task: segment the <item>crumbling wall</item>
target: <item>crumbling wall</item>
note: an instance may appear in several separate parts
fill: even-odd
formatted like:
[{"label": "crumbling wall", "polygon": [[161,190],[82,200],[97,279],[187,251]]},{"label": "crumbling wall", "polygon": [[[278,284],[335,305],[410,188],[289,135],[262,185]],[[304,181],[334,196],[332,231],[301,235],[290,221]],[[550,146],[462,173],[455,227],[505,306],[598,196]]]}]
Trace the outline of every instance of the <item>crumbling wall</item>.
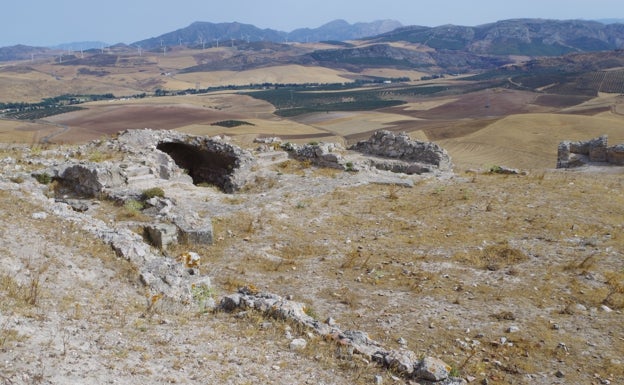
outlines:
[{"label": "crumbling wall", "polygon": [[384,348],[381,343],[370,338],[367,333],[361,331],[343,330],[330,318],[324,323],[307,314],[305,305],[282,297],[272,293],[263,293],[252,287],[248,286],[239,289],[238,293],[225,296],[221,300],[219,305],[220,309],[229,312],[255,310],[278,319],[284,319],[309,329],[328,340],[334,342],[352,354],[358,354],[364,356],[366,360],[376,362],[411,382],[415,380],[419,383],[435,385],[466,385],[467,383],[464,379],[451,376],[451,367],[442,360],[432,357],[419,357],[413,351],[402,348],[398,350]]},{"label": "crumbling wall", "polygon": [[301,146],[291,143],[287,143],[282,146],[289,154],[298,159],[310,161],[317,166],[341,169],[347,169],[346,163],[348,163],[343,156],[344,149],[339,143],[328,143],[306,144]]},{"label": "crumbling wall", "polygon": [[405,133],[396,134],[389,131],[382,130],[374,133],[372,137],[365,141],[360,141],[349,149],[366,154],[395,160],[389,167],[387,162],[380,162],[379,166],[383,168],[389,168],[393,171],[404,172],[409,174],[425,172],[434,169],[442,171],[451,171],[453,166],[450,157],[446,151],[435,143],[413,140]]},{"label": "crumbling wall", "polygon": [[608,139],[606,135],[586,141],[563,141],[558,145],[557,168],[570,168],[579,167],[588,164],[601,164],[624,165],[624,144],[608,147]]}]

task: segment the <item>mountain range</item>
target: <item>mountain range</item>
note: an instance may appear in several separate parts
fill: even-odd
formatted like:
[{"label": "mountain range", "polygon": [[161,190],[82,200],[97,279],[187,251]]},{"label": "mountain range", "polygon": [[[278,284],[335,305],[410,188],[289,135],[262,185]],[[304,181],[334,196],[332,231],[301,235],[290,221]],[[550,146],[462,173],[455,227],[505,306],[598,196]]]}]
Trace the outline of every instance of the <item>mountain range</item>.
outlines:
[{"label": "mountain range", "polygon": [[573,52],[587,52],[620,49],[624,47],[624,23],[606,24],[595,21],[568,20],[518,19],[511,19],[473,27],[449,25],[434,27],[408,26],[383,34],[375,40],[379,42],[393,42],[402,41],[421,44],[437,50],[446,50],[465,51],[480,54],[504,55],[555,56]]},{"label": "mountain range", "polygon": [[[416,26],[402,26],[398,21],[388,20],[350,24],[343,20],[336,20],[314,29],[307,28],[297,29],[288,33],[271,29],[261,29],[249,24],[196,22],[184,28],[127,45],[119,44],[115,46],[117,52],[141,49],[158,51],[165,47],[183,46],[192,49],[203,49],[218,46],[236,46],[240,51],[248,50],[255,55],[254,62],[261,63],[260,51],[292,51],[288,57],[298,56],[293,61],[303,65],[313,62],[334,63],[338,66],[370,64],[378,64],[413,67],[431,67],[434,63],[437,67],[451,71],[473,68],[487,68],[504,63],[510,55],[535,57],[540,56],[556,56],[578,52],[590,52],[624,49],[624,24],[579,20],[513,19],[471,27],[467,26],[445,25],[436,27]],[[18,46],[0,48],[0,61],[21,60],[58,55],[58,49]],[[292,50],[292,42],[319,42],[331,43],[333,48],[312,52],[307,51],[303,57]],[[230,58],[229,64],[235,65],[235,59]],[[83,47],[78,42],[72,47]]]},{"label": "mountain range", "polygon": [[350,24],[343,20],[335,20],[315,29],[301,28],[288,33],[271,29],[261,29],[249,24],[244,24],[236,22],[226,23],[194,22],[187,27],[155,37],[135,42],[131,45],[140,46],[146,49],[155,49],[164,46],[180,45],[197,46],[210,46],[233,40],[252,42],[260,41],[283,42],[313,42],[326,40],[331,41],[340,41],[358,39],[379,35],[393,30],[402,26],[398,21],[390,20],[381,20],[368,23],[360,23]]}]

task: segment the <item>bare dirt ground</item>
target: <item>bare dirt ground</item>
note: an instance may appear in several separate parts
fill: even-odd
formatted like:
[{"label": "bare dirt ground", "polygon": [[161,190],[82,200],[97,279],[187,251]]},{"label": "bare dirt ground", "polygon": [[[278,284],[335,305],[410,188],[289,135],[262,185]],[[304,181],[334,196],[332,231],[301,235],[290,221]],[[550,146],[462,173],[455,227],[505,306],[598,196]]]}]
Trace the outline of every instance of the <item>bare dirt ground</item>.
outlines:
[{"label": "bare dirt ground", "polygon": [[[438,106],[434,105],[430,108],[423,110],[415,110],[409,106],[405,108],[401,106],[391,108],[392,111],[417,118],[426,119],[442,119],[447,120],[473,118],[486,118],[528,112],[532,110],[531,104],[535,101],[536,94],[529,92],[504,89],[489,89],[452,98],[451,102],[445,102]],[[444,98],[443,102],[449,98]]]}]

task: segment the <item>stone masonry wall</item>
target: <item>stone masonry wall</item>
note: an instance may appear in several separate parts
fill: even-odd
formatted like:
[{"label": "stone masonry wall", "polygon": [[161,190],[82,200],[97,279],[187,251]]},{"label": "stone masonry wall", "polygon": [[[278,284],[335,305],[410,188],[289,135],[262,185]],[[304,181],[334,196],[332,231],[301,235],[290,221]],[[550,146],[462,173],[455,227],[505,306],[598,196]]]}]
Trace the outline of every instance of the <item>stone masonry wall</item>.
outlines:
[{"label": "stone masonry wall", "polygon": [[597,138],[592,139],[588,141],[577,141],[579,142],[566,141],[560,142],[558,147],[557,168],[572,168],[594,163],[603,163],[621,166],[624,166],[624,144],[608,147],[607,135],[604,135]]}]

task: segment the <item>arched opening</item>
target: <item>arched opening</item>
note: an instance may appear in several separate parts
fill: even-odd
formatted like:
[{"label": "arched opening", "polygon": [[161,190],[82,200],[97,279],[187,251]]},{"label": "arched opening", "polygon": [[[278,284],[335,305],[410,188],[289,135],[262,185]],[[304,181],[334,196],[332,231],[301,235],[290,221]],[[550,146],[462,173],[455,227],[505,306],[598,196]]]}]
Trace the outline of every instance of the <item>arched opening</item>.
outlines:
[{"label": "arched opening", "polygon": [[180,168],[187,170],[195,185],[204,184],[210,184],[218,187],[225,192],[232,192],[230,177],[236,165],[236,158],[231,154],[225,151],[211,150],[183,143],[167,142],[158,144],[157,148],[170,156]]}]

